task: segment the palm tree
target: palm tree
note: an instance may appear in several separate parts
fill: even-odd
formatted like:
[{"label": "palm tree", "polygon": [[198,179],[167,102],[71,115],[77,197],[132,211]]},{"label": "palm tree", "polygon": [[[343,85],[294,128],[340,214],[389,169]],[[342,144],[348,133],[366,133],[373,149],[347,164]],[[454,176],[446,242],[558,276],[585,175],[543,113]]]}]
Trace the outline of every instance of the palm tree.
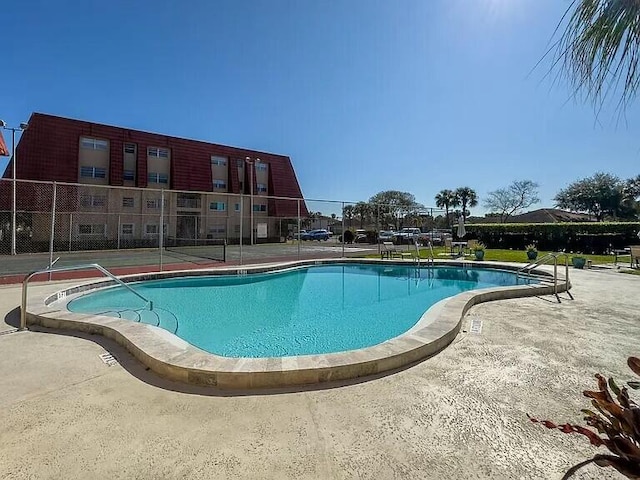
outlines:
[{"label": "palm tree", "polygon": [[477,206],[478,202],[478,198],[475,191],[469,187],[460,187],[454,192],[457,199],[458,199],[459,204],[462,208],[462,216],[464,221],[466,221],[466,217],[468,212],[467,208],[471,208]]},{"label": "palm tree", "polygon": [[451,226],[449,212],[450,207],[455,207],[459,205],[459,200],[455,193],[451,190],[446,189],[441,191],[435,196],[436,206],[439,208],[444,208],[446,213],[447,226]]},{"label": "palm tree", "polygon": [[348,221],[348,228],[351,228],[351,219],[353,218],[354,214],[354,206],[352,205],[345,205],[343,209],[343,215]]},{"label": "palm tree", "polygon": [[566,21],[565,29],[556,43],[556,57],[553,65],[560,65],[569,79],[576,93],[581,91],[596,104],[602,104],[608,94],[616,94],[619,88],[621,97],[618,105],[623,110],[638,91],[640,84],[640,0],[572,0],[557,29]]}]

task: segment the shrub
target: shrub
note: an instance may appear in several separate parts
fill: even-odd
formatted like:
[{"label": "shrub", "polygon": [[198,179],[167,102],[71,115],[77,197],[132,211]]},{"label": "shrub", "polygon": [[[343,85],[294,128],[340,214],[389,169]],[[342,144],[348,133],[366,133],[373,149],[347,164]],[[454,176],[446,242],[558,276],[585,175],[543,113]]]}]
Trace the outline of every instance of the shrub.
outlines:
[{"label": "shrub", "polygon": [[353,243],[355,236],[355,234],[350,230],[346,230],[344,233],[344,242],[347,243]]},{"label": "shrub", "polygon": [[535,223],[473,224],[465,225],[470,238],[477,238],[490,248],[499,248],[520,250],[522,245],[535,244],[540,250],[557,251],[573,251],[603,253],[611,249],[620,249],[637,242],[636,234],[640,228],[640,222],[574,222],[572,223]]}]

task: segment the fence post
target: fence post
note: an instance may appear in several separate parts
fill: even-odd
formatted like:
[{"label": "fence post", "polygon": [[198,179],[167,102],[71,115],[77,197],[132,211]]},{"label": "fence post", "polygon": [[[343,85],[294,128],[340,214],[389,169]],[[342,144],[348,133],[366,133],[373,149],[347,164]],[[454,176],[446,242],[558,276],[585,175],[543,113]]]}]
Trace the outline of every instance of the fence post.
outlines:
[{"label": "fence post", "polygon": [[72,250],[73,227],[73,213],[70,213],[69,218],[69,240],[68,249],[70,253]]},{"label": "fence post", "polygon": [[163,269],[163,248],[164,226],[164,203],[165,199],[164,194],[164,189],[161,190],[160,214],[159,231],[158,233],[159,239],[159,268],[161,272]]},{"label": "fence post", "polygon": [[118,224],[117,229],[118,227],[117,238],[117,249],[120,249],[121,235],[121,216],[119,213],[118,218]]},{"label": "fence post", "polygon": [[345,203],[343,202],[341,203],[342,207],[342,256],[344,259],[345,255],[345,228],[344,215]]},{"label": "fence post", "polygon": [[297,250],[298,260],[300,260],[301,238],[301,227],[300,206],[300,199],[298,199],[297,202],[297,223],[298,241]]},{"label": "fence post", "polygon": [[[53,185],[52,210],[51,215],[51,229],[50,234],[49,257],[49,269],[51,269],[53,262],[54,241],[55,233],[55,224],[56,208],[57,186],[56,182],[54,180]],[[51,280],[51,273],[49,273],[49,280]]]},{"label": "fence post", "polygon": [[380,206],[378,202],[377,207],[376,222],[376,226],[378,238],[376,238],[378,251],[378,254],[381,254],[381,243],[379,240],[379,236],[381,228],[380,227]]},{"label": "fence post", "polygon": [[241,193],[240,198],[240,209],[239,214],[240,218],[239,241],[239,264],[242,265],[243,263],[243,217],[244,201],[244,197]]}]

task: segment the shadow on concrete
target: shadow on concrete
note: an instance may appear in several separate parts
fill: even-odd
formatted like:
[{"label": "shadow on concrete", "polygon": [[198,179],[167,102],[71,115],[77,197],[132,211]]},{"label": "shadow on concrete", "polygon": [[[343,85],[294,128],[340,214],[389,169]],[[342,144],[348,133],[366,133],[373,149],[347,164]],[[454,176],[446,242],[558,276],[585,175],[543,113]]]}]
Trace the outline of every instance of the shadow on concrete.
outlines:
[{"label": "shadow on concrete", "polygon": [[340,381],[325,382],[317,384],[267,389],[241,390],[223,390],[216,387],[198,386],[166,379],[151,370],[136,359],[130,352],[113,340],[102,336],[68,330],[56,329],[33,325],[28,327],[30,331],[60,335],[89,340],[99,345],[112,355],[127,372],[141,381],[155,387],[182,393],[194,395],[224,397],[277,395],[304,392],[326,390],[351,386],[379,379],[412,368],[438,353],[396,369],[364,377]]},{"label": "shadow on concrete", "polygon": [[19,328],[20,320],[20,307],[16,307],[5,315],[4,320],[5,324],[12,327]]}]

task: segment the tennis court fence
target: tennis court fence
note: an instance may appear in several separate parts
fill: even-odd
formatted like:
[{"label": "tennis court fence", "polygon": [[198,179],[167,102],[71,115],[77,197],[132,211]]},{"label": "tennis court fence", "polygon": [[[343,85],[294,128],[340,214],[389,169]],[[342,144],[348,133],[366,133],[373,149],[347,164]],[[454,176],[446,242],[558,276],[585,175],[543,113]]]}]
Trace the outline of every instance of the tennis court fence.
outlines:
[{"label": "tennis court fence", "polygon": [[[145,265],[162,269],[170,265],[192,264],[201,265],[224,262],[231,264],[261,262],[285,258],[340,257],[378,250],[378,245],[355,245],[342,243],[342,232],[348,229],[386,230],[390,227],[388,215],[382,215],[383,207],[357,215],[356,202],[277,197],[261,194],[231,194],[223,191],[199,192],[163,189],[23,180],[0,179],[0,276],[21,273],[45,267],[59,257],[59,265],[72,264],[87,260],[97,261],[107,267]],[[310,237],[304,232],[319,229],[329,231],[329,237]]]}]

